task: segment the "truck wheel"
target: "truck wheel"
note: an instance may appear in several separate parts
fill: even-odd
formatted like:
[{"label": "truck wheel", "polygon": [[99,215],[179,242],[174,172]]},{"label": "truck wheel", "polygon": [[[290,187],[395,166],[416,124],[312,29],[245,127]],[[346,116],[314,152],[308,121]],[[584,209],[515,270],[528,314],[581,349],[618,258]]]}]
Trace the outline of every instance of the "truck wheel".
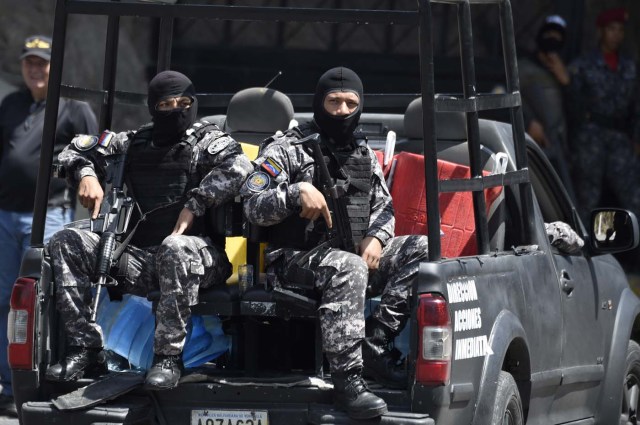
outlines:
[{"label": "truck wheel", "polygon": [[522,404],[517,385],[512,375],[505,371],[501,371],[499,376],[496,393],[492,423],[492,425],[523,425],[524,421]]},{"label": "truck wheel", "polygon": [[628,347],[626,360],[625,377],[623,387],[622,407],[621,412],[620,424],[625,425],[638,424],[638,411],[640,395],[640,345],[634,341],[630,341]]}]

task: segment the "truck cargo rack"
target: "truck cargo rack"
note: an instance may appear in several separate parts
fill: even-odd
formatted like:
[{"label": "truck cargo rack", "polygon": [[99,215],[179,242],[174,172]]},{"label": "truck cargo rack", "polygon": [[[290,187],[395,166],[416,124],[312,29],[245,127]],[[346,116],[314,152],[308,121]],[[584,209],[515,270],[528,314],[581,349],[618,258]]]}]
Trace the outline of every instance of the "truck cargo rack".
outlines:
[{"label": "truck cargo rack", "polygon": [[[78,99],[97,101],[100,105],[100,129],[108,128],[111,124],[113,110],[115,103],[144,104],[145,95],[115,91],[115,86],[120,18],[124,16],[139,16],[157,19],[159,26],[156,70],[170,69],[174,20],[180,18],[239,21],[344,23],[361,24],[394,24],[417,25],[419,29],[420,87],[423,100],[423,123],[426,188],[426,206],[429,213],[427,227],[429,235],[440,234],[439,192],[471,191],[473,196],[478,254],[489,254],[489,239],[484,190],[492,187],[517,185],[522,206],[522,244],[533,244],[535,236],[533,217],[533,196],[528,171],[517,67],[511,4],[509,0],[418,0],[417,10],[374,10],[352,9],[176,4],[107,0],[57,0],[55,16],[51,64],[41,157],[36,194],[31,246],[42,245],[59,98],[61,94]],[[62,68],[68,19],[69,15],[96,15],[108,17],[104,59],[102,90],[92,90],[61,86]],[[475,4],[492,4],[498,6],[506,80],[506,94],[479,94],[476,89],[471,8]],[[434,61],[432,45],[431,9],[432,3],[445,3],[457,8],[457,14],[463,93],[457,97],[436,99],[434,83]],[[435,112],[463,112],[466,116],[471,177],[463,180],[439,181],[437,175],[436,127]],[[478,112],[495,109],[509,109],[515,147],[515,170],[496,176],[483,176],[480,151]],[[434,262],[441,259],[441,238],[430,237],[429,242],[429,259]],[[229,95],[202,94],[204,104],[221,105],[228,101]],[[407,100],[409,95],[371,96],[366,99],[376,99],[378,104]],[[292,96],[297,105],[311,99],[310,95]]]}]

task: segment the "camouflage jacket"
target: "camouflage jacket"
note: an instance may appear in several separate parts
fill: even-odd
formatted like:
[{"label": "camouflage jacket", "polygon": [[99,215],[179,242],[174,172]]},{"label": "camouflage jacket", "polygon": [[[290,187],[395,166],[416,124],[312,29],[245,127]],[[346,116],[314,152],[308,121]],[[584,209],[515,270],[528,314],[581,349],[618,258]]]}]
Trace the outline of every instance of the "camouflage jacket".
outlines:
[{"label": "camouflage jacket", "polygon": [[589,114],[596,114],[603,117],[626,121],[625,127],[619,130],[636,137],[640,136],[640,99],[638,99],[637,73],[635,62],[620,54],[617,72],[611,70],[605,62],[603,55],[598,49],[577,59],[570,64],[569,71],[571,75],[570,98],[568,105],[575,125],[580,125],[589,121]]},{"label": "camouflage jacket", "polygon": [[[253,168],[248,158],[243,154],[241,146],[227,134],[217,129],[208,132],[195,144],[194,148],[197,152],[197,172],[203,177],[198,186],[190,190],[187,195],[188,199],[184,206],[198,216],[202,216],[207,208],[218,206],[234,198],[237,194],[244,180]],[[106,163],[105,156],[126,151],[136,132],[130,131],[116,134],[105,146],[99,143],[88,149],[83,150],[78,148],[78,140],[85,136],[77,136],[59,155],[59,161],[65,168],[70,183],[75,187],[84,176],[93,176],[101,180],[104,176]]]},{"label": "camouflage jacket", "polygon": [[[291,144],[298,139],[290,133],[285,135],[277,134],[272,142],[266,146],[254,163],[256,171],[250,175],[241,191],[244,201],[244,211],[248,221],[261,226],[269,226],[279,223],[292,214],[299,214],[301,209],[299,184],[303,182],[313,183],[314,159],[303,147]],[[385,183],[382,170],[373,151],[368,147],[373,172],[369,199],[371,211],[369,227],[365,235],[378,238],[383,246],[394,236],[395,218],[390,193]],[[252,177],[265,174],[261,171],[263,163],[280,168],[261,184],[254,184]],[[279,256],[281,252],[267,251],[267,260],[271,261]]]}]

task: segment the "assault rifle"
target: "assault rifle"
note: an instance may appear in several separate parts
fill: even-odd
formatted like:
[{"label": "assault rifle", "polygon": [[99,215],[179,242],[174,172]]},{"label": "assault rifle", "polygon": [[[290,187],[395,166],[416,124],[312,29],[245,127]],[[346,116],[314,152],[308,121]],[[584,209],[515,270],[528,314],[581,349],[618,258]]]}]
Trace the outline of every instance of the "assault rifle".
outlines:
[{"label": "assault rifle", "polygon": [[116,246],[116,237],[126,232],[133,208],[133,200],[124,193],[124,172],[126,160],[126,152],[107,156],[107,170],[106,182],[112,185],[101,206],[100,213],[96,219],[91,219],[91,231],[96,233],[101,234],[96,267],[97,286],[92,308],[90,322],[95,323],[101,288],[104,287],[117,285],[117,281],[108,275],[113,265]]},{"label": "assault rifle", "polygon": [[350,223],[344,198],[340,198],[339,189],[334,180],[330,175],[320,145],[320,136],[317,132],[300,140],[299,144],[307,143],[311,145],[315,162],[319,173],[318,180],[321,186],[321,191],[325,196],[332,218],[333,226],[328,230],[328,240],[332,247],[338,248],[350,252],[355,253],[355,247],[352,236]]}]

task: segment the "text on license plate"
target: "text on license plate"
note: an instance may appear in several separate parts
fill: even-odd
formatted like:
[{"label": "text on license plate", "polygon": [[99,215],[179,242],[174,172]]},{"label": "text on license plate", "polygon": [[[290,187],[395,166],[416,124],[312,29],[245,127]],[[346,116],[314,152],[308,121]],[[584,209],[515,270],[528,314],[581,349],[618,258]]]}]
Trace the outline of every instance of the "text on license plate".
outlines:
[{"label": "text on license plate", "polygon": [[191,425],[268,425],[268,411],[234,410],[192,410],[191,415]]}]

